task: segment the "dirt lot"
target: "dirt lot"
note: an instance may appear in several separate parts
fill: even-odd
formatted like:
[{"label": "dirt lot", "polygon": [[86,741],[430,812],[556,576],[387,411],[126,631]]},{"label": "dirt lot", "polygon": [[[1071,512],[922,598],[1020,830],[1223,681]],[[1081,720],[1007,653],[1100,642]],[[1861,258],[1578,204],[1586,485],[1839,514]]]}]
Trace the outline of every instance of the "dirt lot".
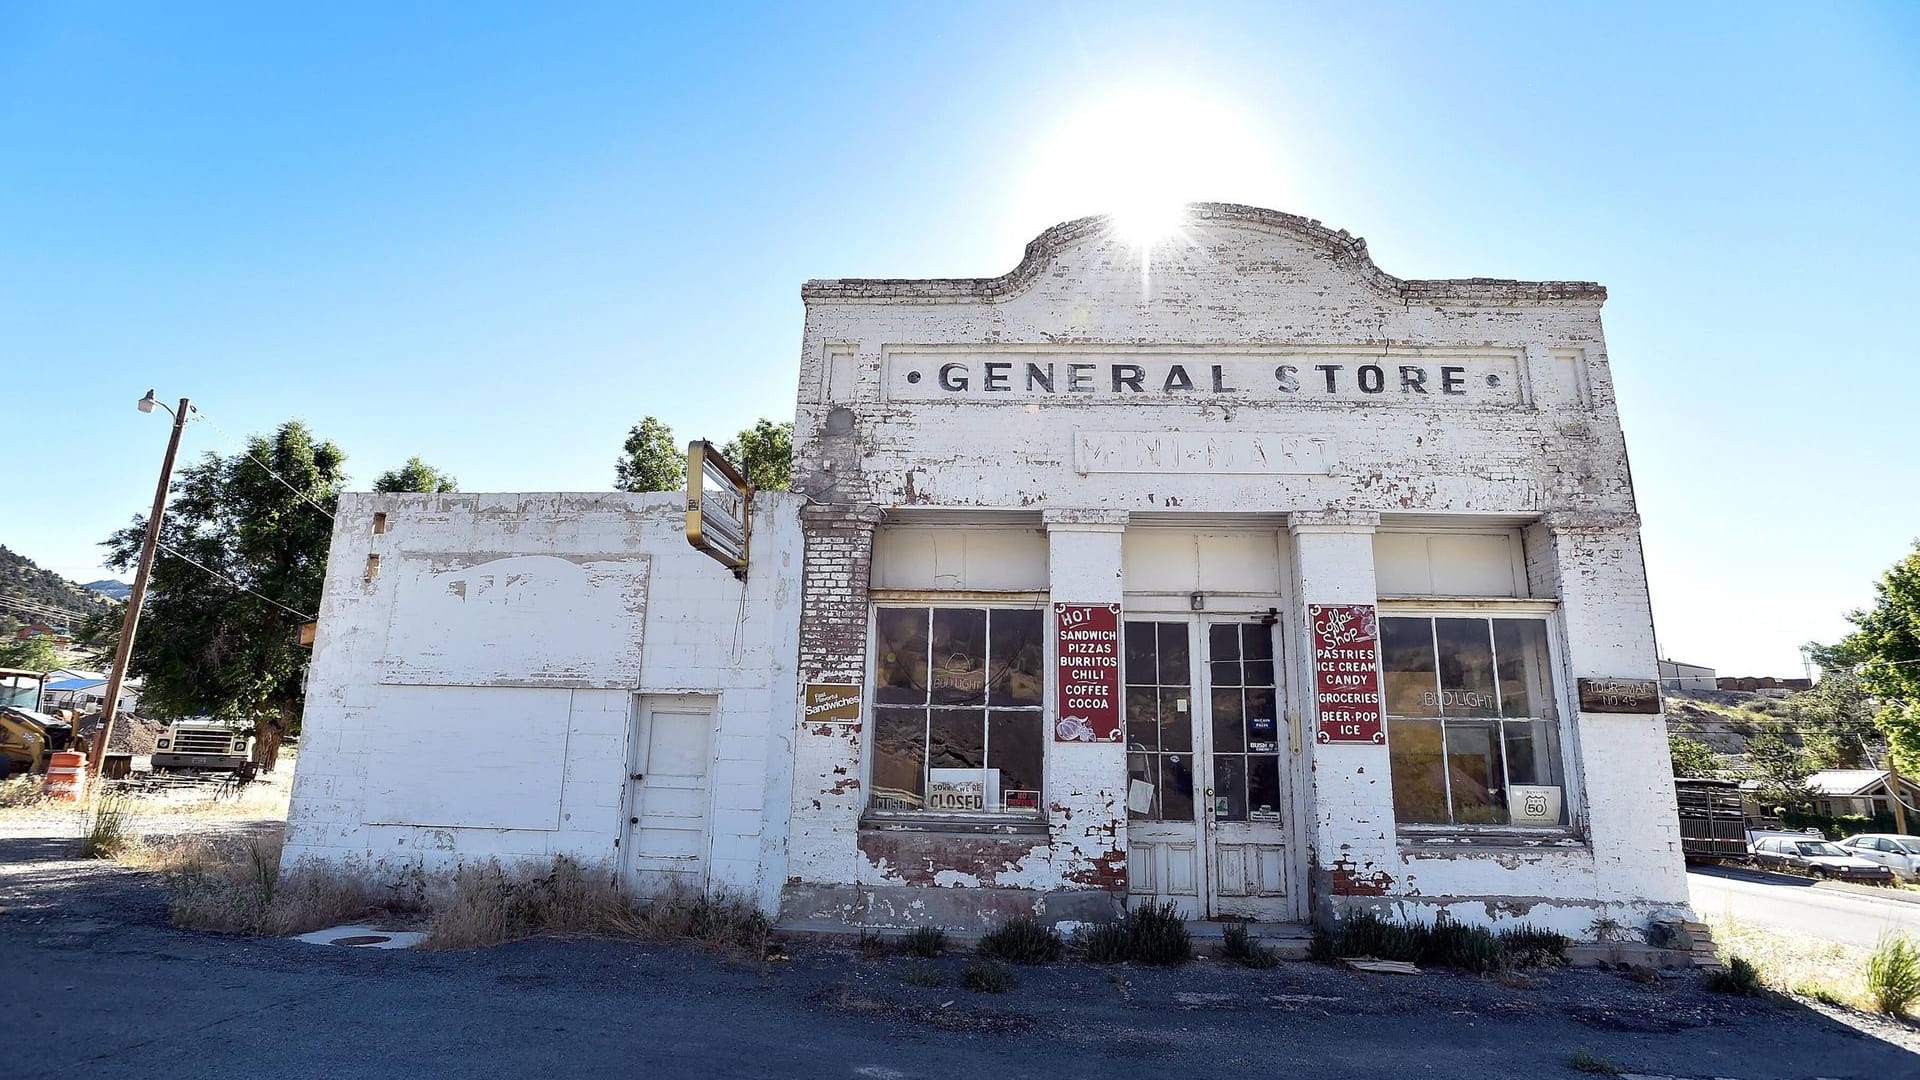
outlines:
[{"label": "dirt lot", "polygon": [[[1561,971],[1526,979],[1492,980],[1459,975],[1367,976],[1304,963],[1255,972],[1210,959],[1173,970],[1067,964],[1018,969],[1019,986],[996,996],[960,988],[964,957],[862,959],[847,950],[796,948],[789,962],[735,963],[683,948],[588,940],[533,940],[470,953],[378,952],[180,931],[167,927],[164,895],[150,876],[110,864],[74,862],[72,832],[0,820],[0,966],[17,998],[15,1037],[0,1041],[0,1076],[474,1077],[566,1073],[687,1077],[1204,1077],[1225,1076],[1404,1077],[1573,1076],[1574,1055],[1637,1073],[1729,1078],[1920,1076],[1920,1062],[1890,1025],[1792,1003],[1711,995],[1686,978],[1642,984],[1617,973]],[[255,827],[230,818],[221,828]]]}]

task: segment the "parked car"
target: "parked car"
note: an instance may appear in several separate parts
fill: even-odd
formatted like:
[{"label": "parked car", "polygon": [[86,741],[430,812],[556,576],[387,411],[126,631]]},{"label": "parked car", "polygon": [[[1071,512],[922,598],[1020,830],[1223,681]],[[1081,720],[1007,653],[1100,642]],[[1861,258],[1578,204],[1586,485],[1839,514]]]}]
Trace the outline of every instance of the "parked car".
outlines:
[{"label": "parked car", "polygon": [[1859,834],[1840,841],[1838,845],[1849,854],[1888,867],[1897,877],[1911,881],[1920,881],[1920,837],[1891,834]]},{"label": "parked car", "polygon": [[1830,841],[1774,836],[1759,840],[1754,846],[1753,857],[1755,864],[1762,868],[1804,873],[1817,877],[1887,884],[1894,880],[1893,871],[1885,866],[1850,853]]}]

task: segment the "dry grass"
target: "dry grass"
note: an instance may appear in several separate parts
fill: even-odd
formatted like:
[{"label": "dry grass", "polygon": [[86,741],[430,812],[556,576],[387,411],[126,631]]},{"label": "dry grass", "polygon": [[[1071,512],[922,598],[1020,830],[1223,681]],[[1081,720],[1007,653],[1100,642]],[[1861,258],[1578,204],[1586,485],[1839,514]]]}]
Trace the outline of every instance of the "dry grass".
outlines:
[{"label": "dry grass", "polygon": [[659,941],[690,941],[737,957],[764,957],[772,925],[751,902],[722,893],[704,896],[670,888],[659,898],[637,904],[609,866],[560,856],[547,861],[527,861],[505,866],[496,860],[465,864],[454,872],[445,889],[430,889],[427,949],[452,949],[481,947],[538,935],[592,935]]},{"label": "dry grass", "polygon": [[129,799],[120,794],[109,793],[89,801],[84,810],[84,829],[81,846],[81,857],[91,859],[113,859],[129,851],[139,843],[131,828]]},{"label": "dry grass", "polygon": [[38,810],[53,803],[45,793],[43,776],[16,775],[0,781],[0,812],[10,811],[27,812]]},{"label": "dry grass", "polygon": [[1754,965],[1766,986],[1829,1004],[1842,1004],[1866,1010],[1870,1004],[1865,975],[1870,949],[1779,932],[1716,917],[1707,918],[1722,957],[1742,957]]},{"label": "dry grass", "polygon": [[178,838],[142,845],[122,855],[121,862],[161,874],[168,890],[171,919],[176,926],[222,932],[288,936],[368,918],[400,918],[420,911],[424,897],[418,881],[384,882],[362,867],[300,863],[281,873],[281,839],[276,833],[258,836],[226,835]]}]

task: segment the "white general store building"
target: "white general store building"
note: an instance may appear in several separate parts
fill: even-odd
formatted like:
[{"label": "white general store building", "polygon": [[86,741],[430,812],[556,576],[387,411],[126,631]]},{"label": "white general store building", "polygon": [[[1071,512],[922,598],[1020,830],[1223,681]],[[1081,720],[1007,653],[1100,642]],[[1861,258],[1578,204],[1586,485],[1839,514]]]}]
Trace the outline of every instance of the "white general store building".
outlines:
[{"label": "white general store building", "polygon": [[1526,920],[1587,938],[1597,918],[1632,926],[1687,906],[1663,721],[1637,685],[1657,670],[1632,490],[1600,322],[1604,289],[1586,282],[1401,281],[1375,267],[1362,241],[1290,214],[1202,203],[1175,239],[1142,252],[1096,218],[1049,229],[1007,276],[984,280],[845,280],[808,283],[795,442],[795,492],[756,495],[752,557],[744,585],[679,539],[676,496],[354,496],[342,503],[321,618],[289,845],[293,857],[426,860],[570,853],[620,865],[642,889],[670,877],[744,890],[792,921],[977,928],[1026,910],[1057,921],[1109,918],[1125,903],[1170,899],[1194,917],[1300,920],[1361,904],[1482,923]]}]

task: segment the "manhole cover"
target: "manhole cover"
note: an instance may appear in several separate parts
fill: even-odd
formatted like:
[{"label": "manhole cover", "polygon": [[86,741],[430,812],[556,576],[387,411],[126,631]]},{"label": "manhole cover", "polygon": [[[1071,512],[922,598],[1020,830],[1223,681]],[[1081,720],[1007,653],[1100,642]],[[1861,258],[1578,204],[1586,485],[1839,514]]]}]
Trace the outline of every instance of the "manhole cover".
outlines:
[{"label": "manhole cover", "polygon": [[391,937],[378,935],[353,935],[333,939],[331,944],[346,946],[363,946],[379,944],[391,941]]}]

